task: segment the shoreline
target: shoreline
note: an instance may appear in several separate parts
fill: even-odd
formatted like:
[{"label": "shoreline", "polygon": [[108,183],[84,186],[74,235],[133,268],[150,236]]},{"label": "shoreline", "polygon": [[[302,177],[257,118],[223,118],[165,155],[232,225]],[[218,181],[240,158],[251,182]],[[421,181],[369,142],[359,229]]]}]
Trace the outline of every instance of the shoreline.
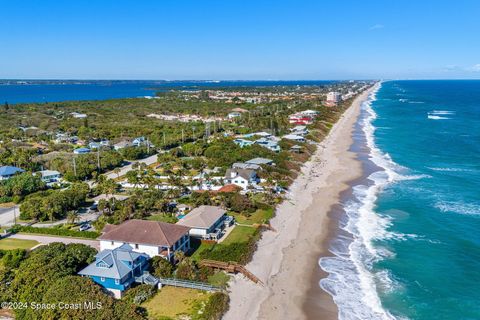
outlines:
[{"label": "shoreline", "polygon": [[355,99],[333,127],[327,137],[321,142],[309,161],[305,163],[300,174],[292,185],[287,199],[277,207],[275,216],[270,222],[277,232],[269,231],[264,232],[252,260],[246,267],[264,282],[265,286],[255,285],[237,274],[230,283],[230,308],[223,319],[304,319],[308,318],[337,319],[338,311],[332,297],[319,287],[319,280],[327,275],[318,265],[318,261],[321,256],[331,255],[328,250],[329,243],[338,227],[338,221],[330,215],[340,203],[341,193],[351,187],[349,183],[362,175],[362,164],[356,158],[356,154],[350,150],[353,143],[352,135],[360,115],[361,104],[367,99],[372,87]]}]

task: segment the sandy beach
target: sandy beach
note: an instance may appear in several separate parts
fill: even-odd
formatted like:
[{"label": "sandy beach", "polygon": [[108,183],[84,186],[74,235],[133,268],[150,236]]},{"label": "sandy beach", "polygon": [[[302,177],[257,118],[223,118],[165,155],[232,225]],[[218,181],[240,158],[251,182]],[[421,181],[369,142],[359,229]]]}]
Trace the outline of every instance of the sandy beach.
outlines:
[{"label": "sandy beach", "polygon": [[317,262],[320,256],[328,255],[328,243],[333,231],[337,228],[336,222],[329,218],[328,214],[339,201],[341,193],[349,188],[348,182],[361,176],[361,163],[355,159],[355,154],[349,150],[353,142],[351,138],[355,123],[359,117],[361,104],[368,96],[370,89],[356,98],[350,107],[333,127],[330,133],[319,146],[312,158],[302,167],[302,172],[292,185],[287,199],[277,208],[276,215],[270,222],[276,231],[265,231],[258,244],[258,248],[247,268],[263,281],[264,286],[254,284],[239,274],[230,282],[230,309],[223,318],[227,320],[268,319],[337,319],[337,309],[330,295],[319,288],[318,281],[323,276]]}]

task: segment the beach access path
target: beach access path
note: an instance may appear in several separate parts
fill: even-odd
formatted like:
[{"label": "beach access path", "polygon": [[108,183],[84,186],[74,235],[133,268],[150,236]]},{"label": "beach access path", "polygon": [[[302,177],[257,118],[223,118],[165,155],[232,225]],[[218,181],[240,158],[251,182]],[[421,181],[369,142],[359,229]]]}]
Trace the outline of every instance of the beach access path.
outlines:
[{"label": "beach access path", "polygon": [[264,286],[254,284],[240,275],[236,275],[230,283],[230,308],[223,320],[253,319],[338,319],[338,312],[331,296],[319,288],[318,281],[313,280],[320,271],[318,260],[320,256],[328,255],[328,246],[333,225],[328,217],[331,208],[339,202],[340,193],[348,189],[348,182],[357,178],[362,174],[361,163],[355,159],[355,154],[349,150],[353,142],[352,135],[354,126],[360,115],[361,103],[367,99],[371,89],[358,96],[337,122],[311,158],[302,168],[302,172],[292,185],[287,199],[277,207],[276,214],[271,220],[271,225],[276,231],[264,231],[252,260],[246,267],[263,282]]}]

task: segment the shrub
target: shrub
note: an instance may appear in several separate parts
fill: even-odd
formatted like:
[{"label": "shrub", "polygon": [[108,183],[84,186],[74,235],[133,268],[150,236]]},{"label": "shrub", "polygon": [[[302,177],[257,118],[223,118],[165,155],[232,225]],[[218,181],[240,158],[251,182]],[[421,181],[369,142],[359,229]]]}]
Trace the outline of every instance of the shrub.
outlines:
[{"label": "shrub", "polygon": [[76,237],[81,238],[96,239],[100,234],[99,232],[91,231],[81,231],[71,230],[59,228],[38,228],[30,226],[20,226],[18,225],[11,228],[10,231],[15,232],[20,232],[40,234],[44,234],[61,236]]},{"label": "shrub", "polygon": [[200,312],[192,317],[193,320],[216,320],[221,319],[224,313],[228,310],[229,306],[229,297],[226,293],[216,292],[210,296],[207,302],[203,308],[201,314]]},{"label": "shrub", "polygon": [[161,257],[157,256],[154,256],[150,261],[150,271],[155,277],[166,278],[171,277],[174,269],[172,264],[167,260]]},{"label": "shrub", "polygon": [[144,302],[151,298],[156,292],[156,287],[150,285],[144,284],[142,284],[128,290],[125,295],[123,300],[124,300],[130,303],[135,303],[133,304],[139,305]]}]

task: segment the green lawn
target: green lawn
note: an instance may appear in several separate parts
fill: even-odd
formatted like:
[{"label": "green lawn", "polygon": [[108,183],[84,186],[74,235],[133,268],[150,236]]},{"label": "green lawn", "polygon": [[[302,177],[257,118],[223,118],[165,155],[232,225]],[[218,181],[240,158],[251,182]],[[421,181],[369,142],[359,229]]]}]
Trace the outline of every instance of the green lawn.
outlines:
[{"label": "green lawn", "polygon": [[201,242],[198,240],[191,240],[191,245],[194,250],[195,250],[191,257],[193,260],[198,261],[200,260],[200,256],[199,258],[200,253],[210,248],[215,245],[213,243]]},{"label": "green lawn", "polygon": [[149,300],[141,305],[143,307],[147,310],[149,319],[190,319],[197,309],[199,304],[206,303],[211,294],[206,292],[192,289],[172,287],[166,286],[159,290],[157,294]]},{"label": "green lawn", "polygon": [[208,282],[212,285],[221,287],[225,287],[227,284],[230,278],[230,276],[226,273],[222,271],[219,271],[217,272],[211,276],[208,277]]},{"label": "green lawn", "polygon": [[266,223],[268,222],[270,218],[272,218],[274,212],[272,208],[264,210],[265,209],[259,209],[257,210],[249,216],[247,216],[237,213],[228,213],[235,217],[237,223],[241,224],[245,224],[249,225]]},{"label": "green lawn", "polygon": [[235,227],[232,231],[227,237],[220,245],[227,245],[233,243],[243,242],[247,242],[251,236],[255,233],[256,229],[257,228],[246,226],[235,226]]},{"label": "green lawn", "polygon": [[38,244],[38,242],[34,240],[29,240],[17,239],[7,238],[5,239],[1,239],[0,242],[0,250],[4,250],[23,249],[29,249],[33,247]]}]

